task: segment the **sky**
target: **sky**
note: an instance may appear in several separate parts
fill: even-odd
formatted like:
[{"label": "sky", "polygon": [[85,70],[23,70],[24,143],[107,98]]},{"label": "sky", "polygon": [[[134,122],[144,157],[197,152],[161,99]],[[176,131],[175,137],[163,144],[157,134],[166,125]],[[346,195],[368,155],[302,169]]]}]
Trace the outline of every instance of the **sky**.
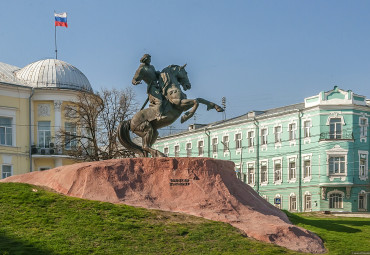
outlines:
[{"label": "sky", "polygon": [[[22,67],[44,58],[55,58],[54,28],[54,12],[67,12],[68,28],[57,27],[58,58],[77,67],[85,74],[96,91],[102,88],[133,88],[140,107],[146,98],[146,85],[132,86],[131,81],[143,54],[148,53],[152,56],[152,63],[158,71],[171,64],[186,65],[192,88],[186,93],[189,98],[201,97],[220,104],[222,97],[226,97],[226,118],[236,117],[253,110],[265,110],[302,102],[308,97],[330,90],[336,85],[345,90],[351,89],[354,93],[370,97],[370,1],[314,0],[270,0],[214,0],[210,1],[200,0],[105,0],[66,0],[62,1],[48,0],[0,0],[0,62]],[[222,120],[223,114],[212,111],[207,112],[205,106],[200,106],[194,118],[181,125],[178,120],[171,129],[176,130],[185,129],[192,123],[207,123]]]}]

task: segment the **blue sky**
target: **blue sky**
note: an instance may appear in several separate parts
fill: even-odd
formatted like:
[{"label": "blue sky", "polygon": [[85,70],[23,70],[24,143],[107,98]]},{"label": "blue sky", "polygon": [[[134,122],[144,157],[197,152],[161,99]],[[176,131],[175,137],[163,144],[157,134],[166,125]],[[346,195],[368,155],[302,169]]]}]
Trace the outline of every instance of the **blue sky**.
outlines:
[{"label": "blue sky", "polygon": [[[234,117],[252,110],[263,110],[301,102],[307,97],[332,89],[334,84],[370,98],[370,1],[310,0],[303,1],[208,0],[153,0],[111,1],[82,0],[78,1],[24,0],[0,1],[0,19],[0,61],[21,67],[44,58],[54,58],[54,12],[68,12],[68,28],[58,27],[58,58],[78,67],[87,77],[95,90],[101,87],[116,88],[129,87],[140,58],[145,53],[152,54],[152,63],[159,71],[171,64],[186,64],[192,87],[187,93],[188,98],[201,97],[220,103],[223,96],[227,98],[227,118]],[[222,119],[222,114],[206,111],[204,106],[198,110],[196,122],[207,123]],[[145,85],[134,87],[139,104],[145,101]],[[191,119],[186,125],[174,124],[178,128],[184,128],[195,120]]]}]

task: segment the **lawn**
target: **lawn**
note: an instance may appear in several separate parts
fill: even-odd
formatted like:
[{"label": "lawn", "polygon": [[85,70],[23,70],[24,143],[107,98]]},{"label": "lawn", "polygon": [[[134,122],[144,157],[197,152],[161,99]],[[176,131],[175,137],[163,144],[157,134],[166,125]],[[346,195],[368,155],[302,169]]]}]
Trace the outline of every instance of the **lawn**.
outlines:
[{"label": "lawn", "polygon": [[370,218],[354,218],[331,216],[324,215],[320,213],[314,213],[292,214],[288,212],[285,212],[289,217],[293,224],[300,226],[318,234],[323,240],[327,249],[329,250],[329,254],[370,254]]},{"label": "lawn", "polygon": [[[133,207],[67,197],[34,186],[23,184],[0,183],[0,255],[7,254],[175,254],[300,254],[280,247],[252,240],[244,236],[236,229],[227,224],[186,215],[138,208]],[[326,217],[319,217],[319,215],[295,214],[288,214],[294,223],[317,233],[324,239],[326,247],[330,250],[330,254],[350,254],[354,251],[370,251],[370,219]]]}]

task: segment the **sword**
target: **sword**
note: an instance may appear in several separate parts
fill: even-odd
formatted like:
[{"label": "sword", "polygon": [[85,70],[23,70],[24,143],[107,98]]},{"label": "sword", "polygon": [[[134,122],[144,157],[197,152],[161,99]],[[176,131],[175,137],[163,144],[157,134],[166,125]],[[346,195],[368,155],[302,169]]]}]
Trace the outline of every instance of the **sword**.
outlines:
[{"label": "sword", "polygon": [[149,92],[153,84],[153,81],[147,88],[147,90],[148,96],[146,100],[142,106],[140,110],[143,110],[147,104],[149,100]]},{"label": "sword", "polygon": [[142,106],[140,110],[143,110],[147,104],[149,100],[149,95],[146,100]]}]

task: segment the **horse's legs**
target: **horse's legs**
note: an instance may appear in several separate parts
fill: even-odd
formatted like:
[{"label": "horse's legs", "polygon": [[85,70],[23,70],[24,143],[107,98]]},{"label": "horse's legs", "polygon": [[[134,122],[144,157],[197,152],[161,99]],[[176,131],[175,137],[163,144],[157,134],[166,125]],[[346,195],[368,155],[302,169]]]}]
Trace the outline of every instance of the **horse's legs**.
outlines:
[{"label": "horse's legs", "polygon": [[149,144],[149,147],[153,147],[152,146],[155,142],[159,134],[156,128],[155,130],[153,127],[153,135],[151,140]]},{"label": "horse's legs", "polygon": [[215,109],[218,112],[222,112],[225,110],[222,107],[214,103],[209,101],[202,98],[196,98],[196,100],[200,103],[207,105],[207,111],[211,109]]},{"label": "horse's legs", "polygon": [[156,140],[158,136],[158,131],[152,127],[151,123],[149,121],[145,121],[139,126],[141,126],[140,131],[135,131],[135,133],[141,137],[142,137],[142,148],[144,152],[144,156],[147,157],[149,152],[153,157],[165,157],[165,155],[159,151],[151,148],[152,145]]},{"label": "horse's legs", "polygon": [[223,108],[218,105],[214,103],[209,101],[202,98],[197,98],[195,99],[185,99],[181,100],[180,106],[184,111],[191,108],[192,106],[192,109],[184,114],[181,118],[181,123],[185,123],[184,122],[192,117],[197,109],[199,105],[199,103],[205,104],[207,106],[207,110],[214,109],[219,112],[223,112],[224,110]]},{"label": "horse's legs", "polygon": [[197,99],[182,99],[180,103],[180,106],[184,111],[190,109],[191,107],[191,110],[185,113],[181,118],[181,123],[183,123],[192,117],[197,109],[199,105]]}]

